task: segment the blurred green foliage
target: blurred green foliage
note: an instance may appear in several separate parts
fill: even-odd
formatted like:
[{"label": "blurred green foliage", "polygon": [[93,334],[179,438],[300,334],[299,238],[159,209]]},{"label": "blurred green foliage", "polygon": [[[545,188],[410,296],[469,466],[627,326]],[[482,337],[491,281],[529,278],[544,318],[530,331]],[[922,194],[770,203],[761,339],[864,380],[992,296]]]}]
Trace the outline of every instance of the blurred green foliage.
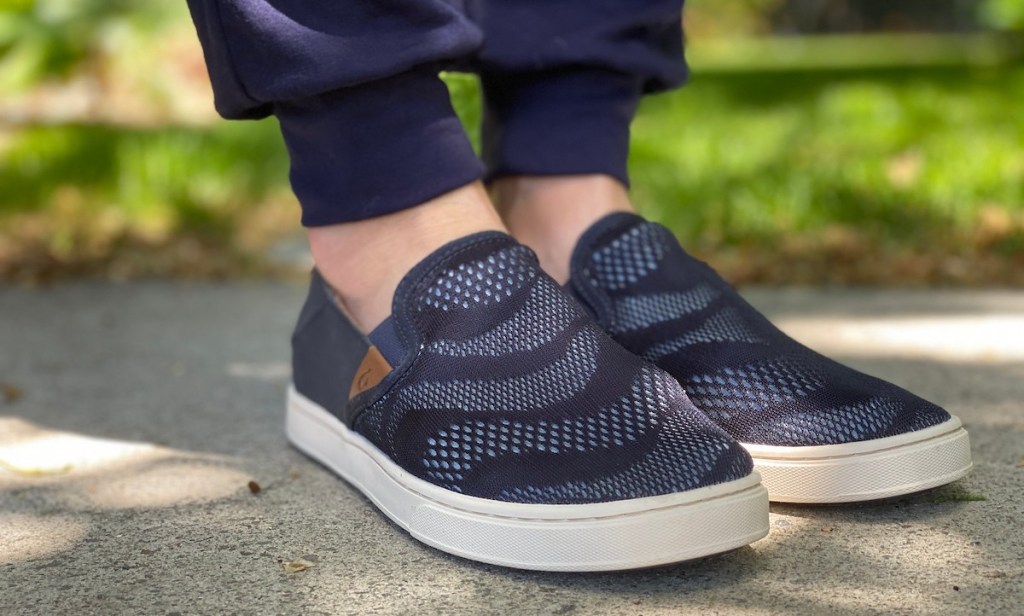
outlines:
[{"label": "blurred green foliage", "polygon": [[974,228],[982,209],[993,206],[1024,214],[1024,114],[1014,113],[1015,101],[1024,100],[1024,70],[975,71],[970,69],[916,70],[879,72],[711,75],[698,77],[689,91],[648,99],[635,125],[632,170],[638,200],[692,243],[709,237],[726,242],[753,241],[773,242],[788,234],[817,233],[829,225],[846,225],[888,240],[918,247]]},{"label": "blurred green foliage", "polygon": [[[705,70],[698,66],[688,88],[646,99],[635,124],[631,165],[635,200],[645,213],[667,224],[697,253],[710,258],[734,280],[782,282],[1024,282],[1024,115],[1017,110],[1024,97],[1024,67],[1014,65],[899,68],[901,58],[894,52],[892,66],[841,70]],[[36,278],[64,271],[129,275],[190,271],[229,273],[257,261],[268,243],[298,230],[298,208],[288,190],[286,154],[275,122],[210,122],[202,118],[186,126],[166,123],[167,115],[142,115],[146,120],[133,126],[87,116],[67,121],[0,122],[0,277]],[[0,89],[34,92],[36,86],[87,73],[115,88],[136,65],[110,63],[121,40],[160,53],[168,41],[156,34],[176,25],[188,37],[190,58],[171,58],[201,72],[197,43],[180,26],[188,23],[183,3],[139,3],[128,0],[0,0]],[[703,27],[710,32],[765,32],[766,16],[781,0],[697,1],[693,4],[721,21]],[[455,107],[475,142],[479,140],[479,89],[475,77],[446,74]],[[1013,1],[985,0],[986,18],[1004,28],[1021,23]],[[164,261],[138,260],[139,251],[172,255]],[[184,94],[175,82],[165,90],[179,100]]]},{"label": "blurred green foliage", "polygon": [[995,28],[1006,30],[1016,29],[1020,30],[1024,29],[1024,1],[1018,0],[985,0],[980,6],[980,15],[983,22]]},{"label": "blurred green foliage", "polygon": [[104,53],[104,45],[120,31],[150,37],[180,14],[172,2],[140,2],[136,0],[0,0],[0,89],[8,92],[29,87],[45,79],[69,76]]},{"label": "blurred green foliage", "polygon": [[129,129],[98,125],[37,126],[22,130],[6,152],[0,171],[0,211],[9,213],[45,210],[57,201],[72,199],[97,213],[114,207],[128,219],[156,219],[183,231],[200,231],[212,223],[234,224],[247,205],[264,200],[276,190],[287,187],[288,160],[272,121],[259,124],[221,123],[212,128],[180,127]]},{"label": "blurred green foliage", "polygon": [[783,3],[779,0],[687,0],[684,18],[688,33],[695,33],[700,36],[713,36],[740,37],[767,33],[770,29],[769,14]]},{"label": "blurred green foliage", "polygon": [[[977,283],[1024,283],[1024,114],[1015,112],[1024,96],[1024,68],[945,68],[697,74],[685,89],[645,99],[634,125],[630,164],[634,201],[645,214],[668,225],[689,248],[714,260],[733,280],[766,282]],[[458,111],[473,127],[478,120],[478,96],[469,77],[452,78]]]}]

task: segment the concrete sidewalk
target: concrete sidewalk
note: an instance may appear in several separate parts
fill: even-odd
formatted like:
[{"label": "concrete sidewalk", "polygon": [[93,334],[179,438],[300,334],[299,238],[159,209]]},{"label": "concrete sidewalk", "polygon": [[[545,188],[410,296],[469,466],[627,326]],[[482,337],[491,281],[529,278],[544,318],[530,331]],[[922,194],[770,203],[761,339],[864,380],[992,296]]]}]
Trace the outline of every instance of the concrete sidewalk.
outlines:
[{"label": "concrete sidewalk", "polygon": [[[747,295],[795,336],[849,363],[903,385],[961,415],[970,432],[977,467],[960,483],[920,495],[858,506],[772,506],[772,535],[752,546],[706,560],[643,572],[577,575],[519,572],[467,562],[422,546],[391,524],[357,492],[289,447],[282,432],[282,396],[288,377],[288,337],[304,289],[287,283],[203,284],[148,283],[127,285],[71,284],[40,291],[0,290],[0,614],[325,614],[346,613],[702,614],[1021,613],[1024,596],[1024,292],[752,291]],[[289,573],[284,565],[302,558],[313,566]]]}]

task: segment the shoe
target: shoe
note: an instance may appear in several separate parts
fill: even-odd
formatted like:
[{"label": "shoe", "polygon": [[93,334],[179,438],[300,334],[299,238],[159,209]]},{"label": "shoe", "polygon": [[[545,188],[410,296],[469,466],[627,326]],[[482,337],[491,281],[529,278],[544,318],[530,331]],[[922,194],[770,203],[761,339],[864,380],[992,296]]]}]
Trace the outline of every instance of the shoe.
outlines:
[{"label": "shoe", "polygon": [[315,271],[293,338],[294,383],[288,394],[286,430],[291,443],[344,478],[416,539],[444,551],[473,560],[516,568],[557,571],[621,570],[671,563],[734,549],[764,537],[768,531],[767,496],[745,450],[692,405],[674,379],[615,344],[555,282],[542,272],[533,253],[504,234],[490,231],[449,243],[425,259],[404,278],[396,291],[392,315],[367,337],[360,334],[339,306],[331,289]]},{"label": "shoe", "polygon": [[958,419],[941,408],[887,382],[850,369],[811,350],[782,333],[705,264],[685,253],[669,230],[633,214],[620,213],[600,220],[585,233],[572,254],[570,288],[601,326],[620,344],[677,378],[698,408],[747,448],[773,502],[826,503],[869,500],[910,493],[945,484],[964,476],[972,466],[968,435]]}]

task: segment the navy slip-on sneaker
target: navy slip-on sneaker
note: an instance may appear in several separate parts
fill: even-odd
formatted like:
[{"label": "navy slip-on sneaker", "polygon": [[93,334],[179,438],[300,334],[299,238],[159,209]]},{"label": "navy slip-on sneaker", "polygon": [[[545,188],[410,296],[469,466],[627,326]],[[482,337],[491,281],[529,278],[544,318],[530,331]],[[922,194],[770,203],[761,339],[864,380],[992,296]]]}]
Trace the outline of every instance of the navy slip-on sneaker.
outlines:
[{"label": "navy slip-on sneaker", "polygon": [[673,378],[614,343],[570,296],[540,269],[533,253],[503,233],[475,234],[444,246],[415,267],[397,287],[392,315],[367,337],[357,331],[316,271],[293,338],[294,383],[287,403],[287,433],[293,444],[343,477],[416,538],[439,549],[474,560],[526,569],[577,571],[629,569],[681,561],[744,546],[768,533],[767,496],[744,449],[692,405]]},{"label": "navy slip-on sneaker", "polygon": [[814,352],[785,335],[744,300],[708,266],[685,253],[669,230],[631,213],[610,215],[593,225],[580,240],[572,258],[570,288],[597,321],[617,342],[677,378],[694,404],[748,449],[772,500],[787,502],[843,502],[875,499],[909,493],[948,483],[965,475],[972,466],[968,436],[956,416],[894,385],[849,368]]}]

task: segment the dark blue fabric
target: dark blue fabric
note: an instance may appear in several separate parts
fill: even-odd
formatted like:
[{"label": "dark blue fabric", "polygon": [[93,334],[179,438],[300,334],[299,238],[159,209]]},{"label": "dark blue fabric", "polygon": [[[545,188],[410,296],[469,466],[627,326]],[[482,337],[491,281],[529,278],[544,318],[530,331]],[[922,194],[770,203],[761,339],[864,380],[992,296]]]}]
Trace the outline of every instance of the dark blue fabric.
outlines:
[{"label": "dark blue fabric", "polygon": [[708,266],[685,253],[669,230],[632,214],[614,214],[596,223],[581,239],[573,257],[570,286],[606,330],[623,346],[667,371],[681,382],[694,404],[739,441],[776,446],[809,446],[838,444],[882,438],[923,429],[950,419],[948,412],[892,384],[854,370],[810,350],[784,334],[742,298]]},{"label": "dark blue fabric", "polygon": [[225,118],[242,119],[278,115],[292,158],[293,185],[303,208],[303,223],[312,226],[346,222],[389,213],[420,203],[480,177],[484,170],[472,155],[433,73],[445,66],[477,71],[482,75],[487,109],[484,138],[489,175],[605,173],[627,183],[628,126],[640,94],[681,85],[687,74],[682,52],[681,0],[349,0],[339,3],[304,0],[188,0],[209,68],[217,109]]},{"label": "dark blue fabric", "polygon": [[[460,0],[347,0],[341,3],[318,0],[187,0],[204,50],[213,86],[217,109],[224,117],[237,119],[267,117],[273,110],[273,103],[313,97],[336,90],[346,89],[404,73],[416,67],[467,57],[482,45],[482,31],[470,21]],[[410,100],[418,94],[410,91]]]},{"label": "dark blue fabric", "polygon": [[640,97],[642,81],[638,76],[601,69],[568,68],[557,71],[518,74],[504,73],[483,75],[485,108],[483,132],[483,155],[488,168],[488,179],[509,175],[547,175],[602,174],[611,176],[628,186],[627,160],[629,151],[630,125]]},{"label": "dark blue fabric", "polygon": [[[380,383],[345,404],[339,416],[410,474],[455,492],[507,502],[558,504],[616,501],[679,492],[743,478],[751,473],[753,463],[744,449],[697,410],[674,379],[615,344],[556,283],[541,270],[534,254],[507,235],[488,231],[451,242],[423,260],[399,284],[389,326],[401,345],[391,359],[394,368]],[[310,372],[294,376],[299,393],[348,390],[352,374],[336,372],[337,357],[361,359],[368,348],[362,338],[339,338],[334,331],[352,327],[335,305],[313,295],[314,307],[303,312],[322,317],[302,319],[294,348],[296,369]],[[336,341],[329,361],[320,341]],[[393,335],[378,330],[375,343]]]},{"label": "dark blue fabric", "polygon": [[294,386],[304,395],[344,421],[350,404],[349,397],[350,387],[360,365],[370,347],[370,343],[358,329],[338,308],[333,291],[317,271],[313,269],[308,294],[292,336],[292,369]]},{"label": "dark blue fabric", "polygon": [[525,74],[585,67],[598,68],[636,77],[645,93],[659,91],[682,85],[688,75],[683,57],[682,16],[683,0],[470,0],[470,16],[485,33],[483,46],[476,60],[476,70],[490,75]]},{"label": "dark blue fabric", "polygon": [[368,335],[369,339],[391,366],[396,366],[400,364],[405,355],[406,351],[397,331],[393,317],[389,316]]},{"label": "dark blue fabric", "polygon": [[302,223],[306,226],[320,226],[384,215],[420,203],[478,179],[483,170],[460,123],[452,110],[446,86],[432,70],[422,68],[355,88],[339,90],[316,96],[278,102],[274,106],[290,154],[292,187],[302,206]]},{"label": "dark blue fabric", "polygon": [[629,128],[641,93],[659,91],[682,85],[688,74],[683,54],[681,0],[477,0],[471,4],[471,16],[486,34],[475,64],[482,81],[485,104],[485,118],[482,136],[488,179],[508,175],[606,174],[628,185]]}]

